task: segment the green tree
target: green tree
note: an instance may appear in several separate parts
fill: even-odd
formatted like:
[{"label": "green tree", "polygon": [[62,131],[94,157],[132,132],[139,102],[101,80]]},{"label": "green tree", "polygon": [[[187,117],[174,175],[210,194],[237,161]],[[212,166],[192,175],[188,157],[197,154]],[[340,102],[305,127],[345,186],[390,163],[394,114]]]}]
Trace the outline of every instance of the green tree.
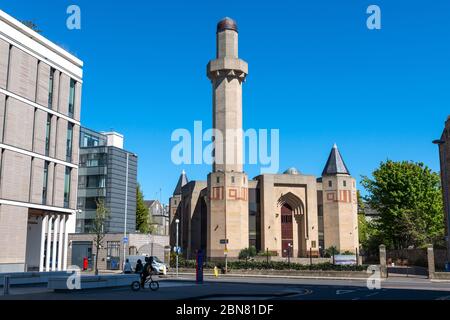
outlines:
[{"label": "green tree", "polygon": [[149,226],[151,222],[149,218],[149,209],[146,205],[144,201],[144,197],[139,183],[137,184],[136,193],[136,229],[142,233],[148,233],[149,231]]},{"label": "green tree", "polygon": [[23,24],[34,31],[38,33],[41,33],[42,32],[34,22],[30,20],[26,20],[22,21],[22,23]]},{"label": "green tree", "polygon": [[362,184],[369,194],[364,199],[368,205],[379,213],[379,218],[373,221],[374,235],[378,240],[391,248],[401,249],[409,246],[420,247],[430,243],[438,243],[442,240],[444,233],[444,215],[439,175],[423,164],[408,161],[396,162],[389,160],[380,164],[380,166],[372,173],[373,179],[363,176]]},{"label": "green tree", "polygon": [[102,248],[105,235],[105,224],[109,217],[109,212],[106,207],[103,199],[100,198],[96,200],[96,207],[97,205],[96,214],[91,232],[95,233],[94,243],[96,247],[95,270],[95,274],[98,275],[98,264],[99,250]]},{"label": "green tree", "polygon": [[369,224],[366,219],[365,212],[365,204],[360,194],[360,192],[358,189],[357,193],[358,215],[358,222],[359,242],[362,244],[363,248],[365,244],[368,240],[369,234]]}]

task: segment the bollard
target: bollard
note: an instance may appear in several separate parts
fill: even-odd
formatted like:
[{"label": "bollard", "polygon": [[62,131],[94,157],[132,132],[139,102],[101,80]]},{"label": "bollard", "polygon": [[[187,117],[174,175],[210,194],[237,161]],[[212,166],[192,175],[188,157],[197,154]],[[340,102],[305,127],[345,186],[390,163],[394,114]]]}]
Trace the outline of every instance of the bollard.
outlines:
[{"label": "bollard", "polygon": [[219,272],[217,266],[215,266],[214,269],[214,273],[215,277],[218,277],[219,276]]},{"label": "bollard", "polygon": [[4,295],[9,295],[10,280],[10,276],[9,275],[5,275],[4,278],[4,289],[3,291]]}]

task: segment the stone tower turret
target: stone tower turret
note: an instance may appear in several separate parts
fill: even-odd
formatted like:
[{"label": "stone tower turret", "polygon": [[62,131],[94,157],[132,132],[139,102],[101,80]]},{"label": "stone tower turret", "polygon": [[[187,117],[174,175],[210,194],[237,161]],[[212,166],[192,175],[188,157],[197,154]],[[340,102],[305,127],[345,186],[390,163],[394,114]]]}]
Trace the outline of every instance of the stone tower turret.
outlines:
[{"label": "stone tower turret", "polygon": [[324,244],[326,249],[334,245],[340,252],[347,251],[355,252],[359,245],[358,229],[357,206],[357,200],[356,181],[350,174],[335,143],[331,151],[324,169],[322,173],[323,197]]}]

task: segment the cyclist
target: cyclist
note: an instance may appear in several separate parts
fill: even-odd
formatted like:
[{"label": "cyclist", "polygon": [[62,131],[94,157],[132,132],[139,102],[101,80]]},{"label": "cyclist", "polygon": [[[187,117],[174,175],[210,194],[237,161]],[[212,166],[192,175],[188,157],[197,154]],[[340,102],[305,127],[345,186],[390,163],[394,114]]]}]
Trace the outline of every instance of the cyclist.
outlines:
[{"label": "cyclist", "polygon": [[142,288],[144,288],[145,282],[148,276],[149,276],[152,274],[153,268],[151,264],[151,259],[150,261],[149,257],[145,257],[145,262],[146,262],[143,268],[143,271],[141,275],[141,284]]}]

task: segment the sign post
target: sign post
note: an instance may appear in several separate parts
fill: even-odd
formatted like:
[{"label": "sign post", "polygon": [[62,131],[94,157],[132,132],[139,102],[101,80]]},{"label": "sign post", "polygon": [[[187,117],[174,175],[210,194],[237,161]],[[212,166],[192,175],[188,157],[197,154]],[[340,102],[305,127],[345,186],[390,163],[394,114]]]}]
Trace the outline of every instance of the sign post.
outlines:
[{"label": "sign post", "polygon": [[227,272],[227,257],[228,253],[227,244],[229,243],[229,239],[220,239],[220,244],[224,244],[225,246],[224,252],[225,262],[225,275]]},{"label": "sign post", "polygon": [[228,250],[226,246],[225,247],[224,251],[225,261],[225,273],[226,275],[228,270],[227,265],[227,260]]}]

